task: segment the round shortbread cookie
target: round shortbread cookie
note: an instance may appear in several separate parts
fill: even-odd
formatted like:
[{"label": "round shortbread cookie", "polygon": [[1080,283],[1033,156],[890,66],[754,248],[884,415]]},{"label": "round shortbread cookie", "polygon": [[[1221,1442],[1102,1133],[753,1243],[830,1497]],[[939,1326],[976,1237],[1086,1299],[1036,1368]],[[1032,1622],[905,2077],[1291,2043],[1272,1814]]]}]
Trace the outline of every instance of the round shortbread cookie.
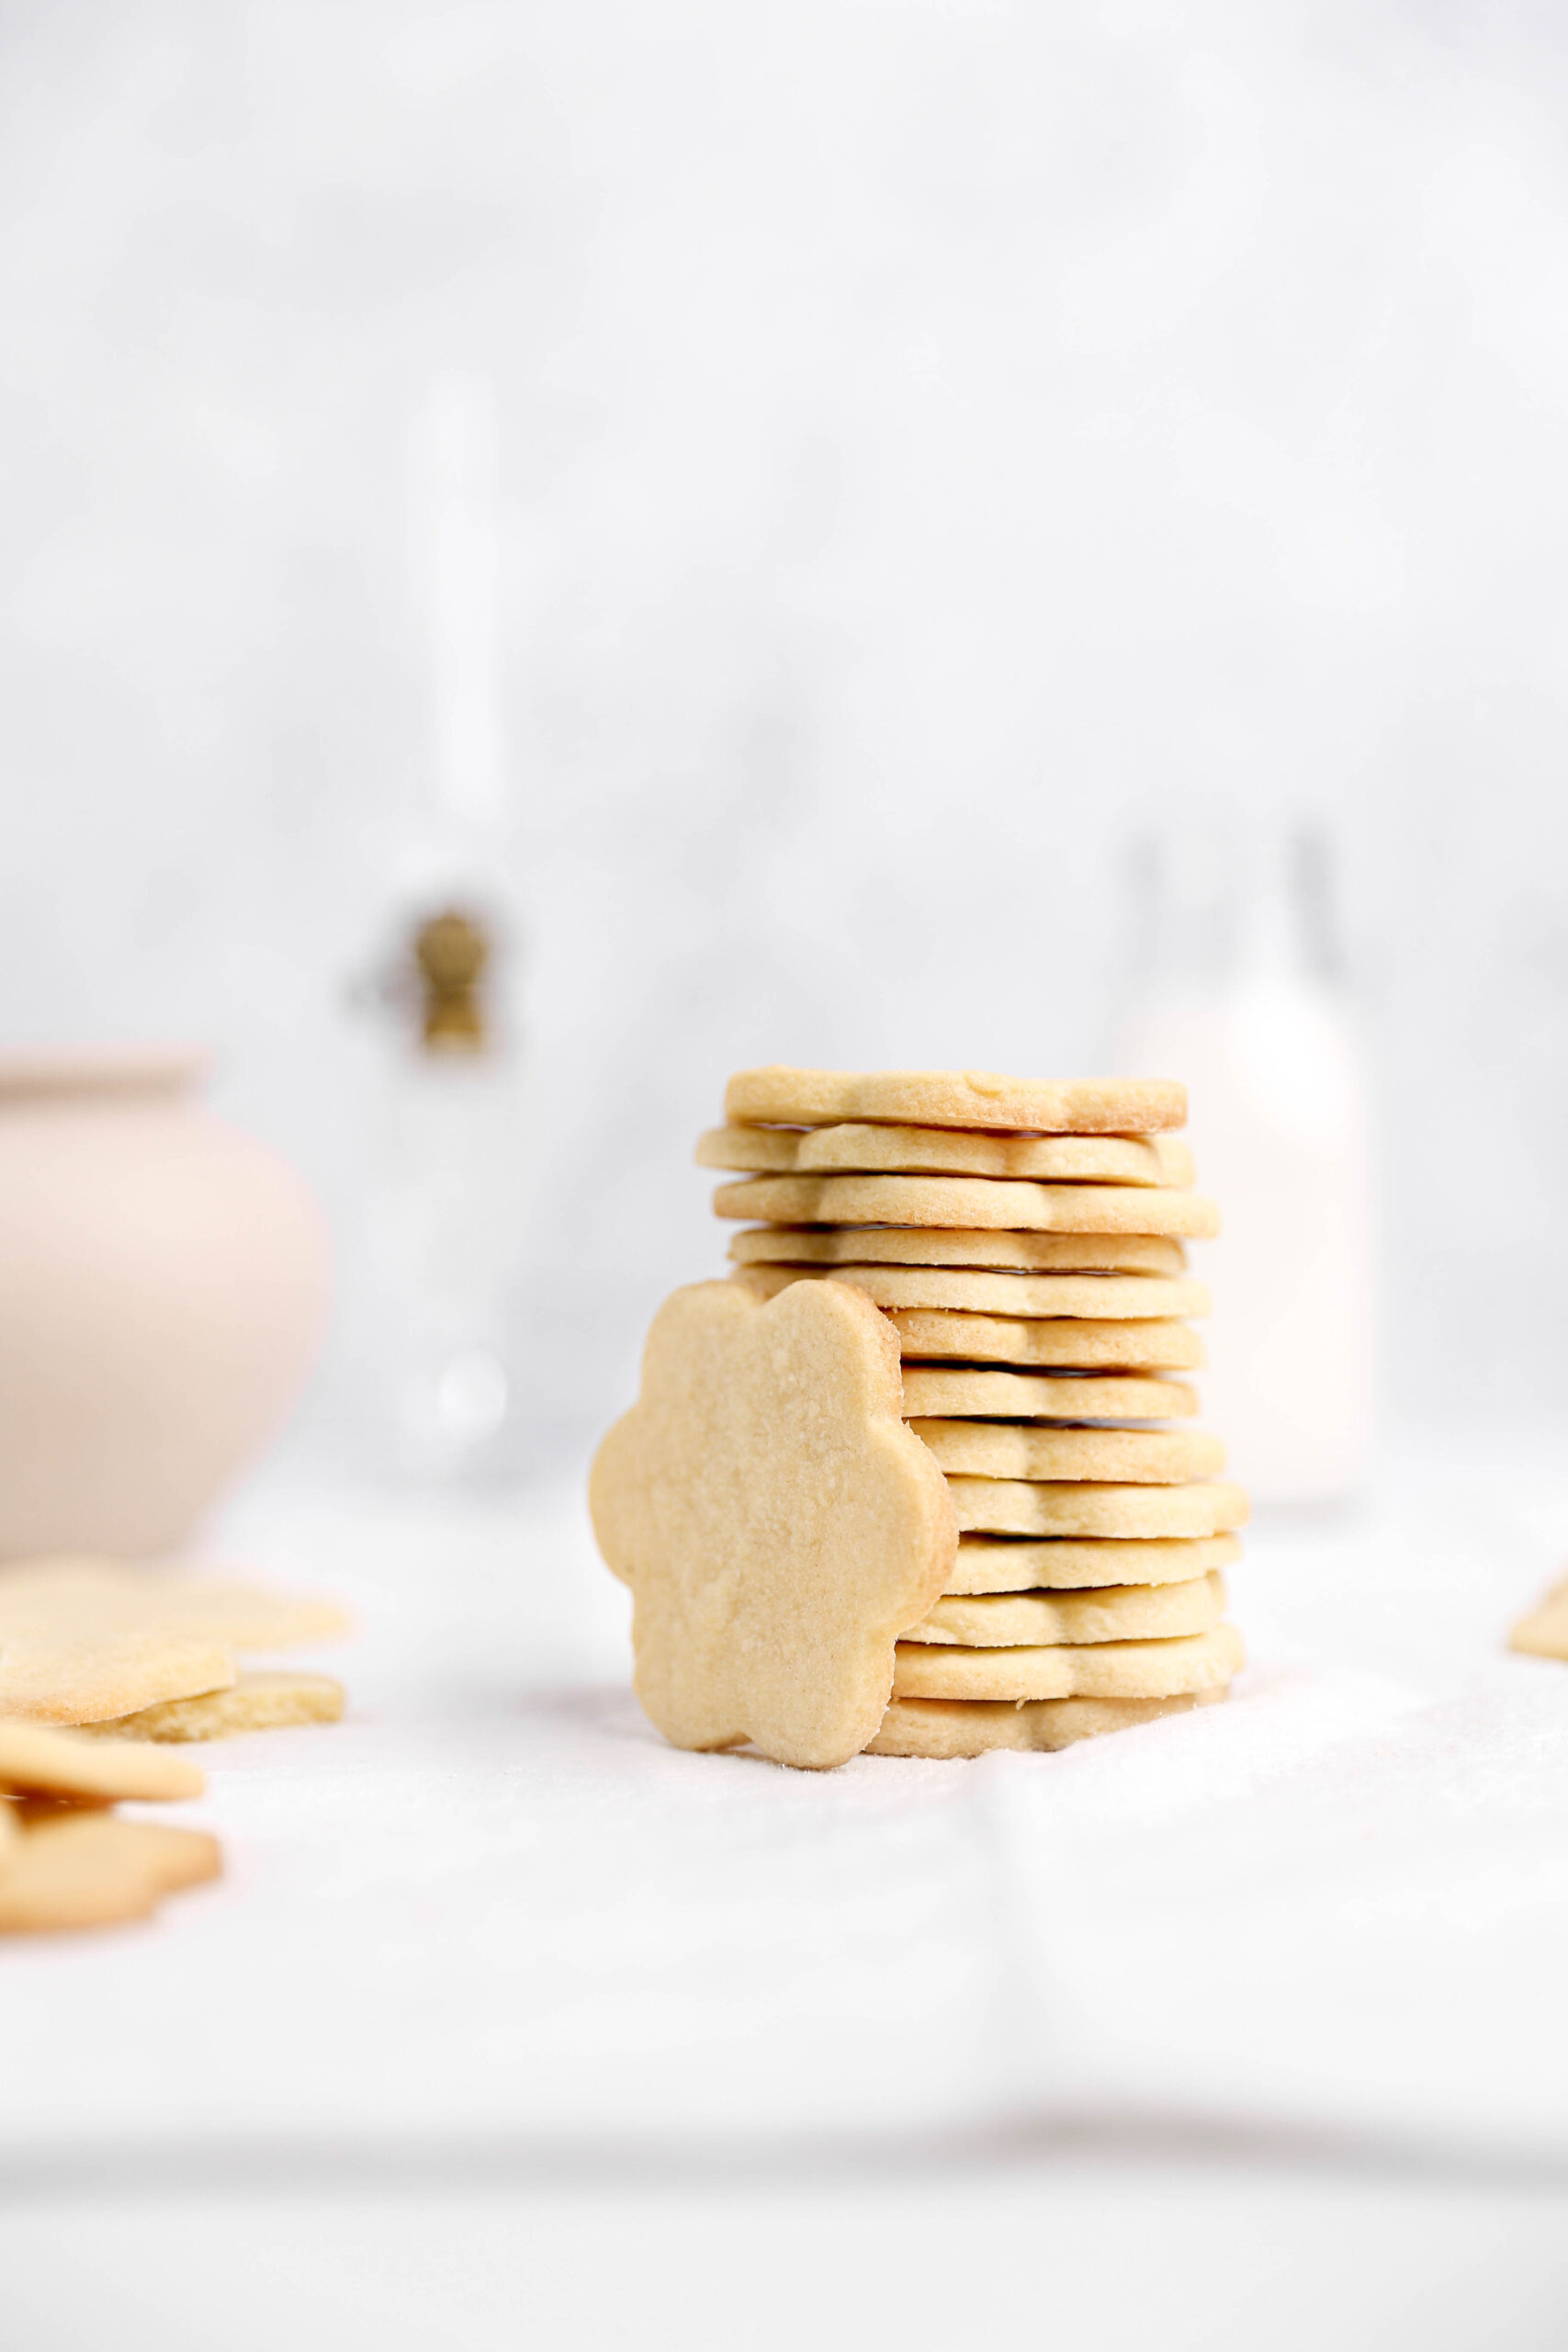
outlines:
[{"label": "round shortbread cookie", "polygon": [[1185,1086],[1168,1080],[1122,1079],[1038,1081],[978,1071],[887,1071],[859,1073],[800,1069],[779,1065],[749,1069],[733,1075],[725,1090],[724,1111],[728,1123],[815,1125],[852,1121],[1055,1134],[1146,1135],[1184,1125],[1187,1109]]},{"label": "round shortbread cookie", "polygon": [[1168,1487],[1077,1482],[1048,1483],[952,1476],[948,1481],[962,1532],[998,1532],[1037,1537],[1056,1535],[1108,1537],[1204,1537],[1231,1531],[1246,1523],[1249,1507],[1243,1488],[1228,1482],[1212,1481]]},{"label": "round shortbread cookie", "polygon": [[801,1279],[840,1282],[862,1290],[886,1310],[933,1309],[986,1313],[1032,1319],[1136,1320],[1207,1315],[1211,1304],[1207,1286],[1194,1281],[1173,1282],[1144,1275],[1036,1275],[1002,1272],[845,1264],[829,1267],[736,1266],[730,1279],[744,1282],[765,1299]]},{"label": "round shortbread cookie", "polygon": [[810,1264],[884,1263],[925,1266],[960,1266],[1035,1272],[1115,1272],[1179,1277],[1187,1263],[1184,1245],[1177,1238],[1147,1235],[1093,1235],[908,1227],[821,1227],[768,1225],[743,1229],[731,1238],[727,1254],[733,1261]]},{"label": "round shortbread cookie", "polygon": [[906,1359],[957,1359],[967,1363],[1084,1371],[1193,1369],[1206,1362],[1201,1338],[1190,1325],[1173,1320],[1029,1320],[940,1310],[888,1310]]},{"label": "round shortbread cookie", "polygon": [[1122,1641],[1093,1645],[987,1649],[973,1649],[898,1643],[896,1653],[893,1697],[1013,1702],[1065,1698],[1157,1698],[1193,1692],[1230,1679],[1245,1662],[1244,1644],[1235,1626],[1221,1623],[1205,1633],[1166,1640]]},{"label": "round shortbread cookie", "polygon": [[1233,1564],[1241,1555],[1240,1540],[1233,1533],[1201,1538],[1147,1539],[1050,1539],[1036,1542],[981,1533],[962,1536],[946,1591],[952,1596],[976,1596],[1134,1585],[1151,1586],[1189,1582]]},{"label": "round shortbread cookie", "polygon": [[1195,1177],[1192,1156],[1188,1145],[1174,1137],[993,1135],[955,1129],[852,1124],[806,1130],[773,1127],[728,1126],[709,1131],[699,1139],[695,1158],[700,1167],[763,1173],[880,1172],[967,1175],[996,1179],[1100,1182],[1188,1188]]},{"label": "round shortbread cookie", "polygon": [[1213,1202],[1190,1191],[1108,1184],[1054,1185],[975,1177],[892,1175],[762,1176],[716,1187],[713,1202],[716,1216],[791,1224],[864,1225],[1159,1235],[1206,1238],[1219,1232],[1219,1216]]},{"label": "round shortbread cookie", "polygon": [[982,1648],[1164,1639],[1203,1633],[1221,1622],[1226,1602],[1224,1578],[1216,1572],[1185,1583],[1104,1588],[1058,1593],[1035,1592],[980,1597],[943,1596],[925,1620],[901,1637],[909,1642]]},{"label": "round shortbread cookie", "polygon": [[1189,1384],[1123,1374],[1085,1378],[1071,1375],[1016,1374],[1009,1371],[907,1364],[902,1371],[905,1417],[928,1416],[965,1419],[1120,1423],[1179,1419],[1197,1412],[1197,1393]]},{"label": "round shortbread cookie", "polygon": [[897,1700],[887,1709],[881,1729],[864,1752],[869,1755],[957,1761],[998,1749],[1054,1753],[1085,1738],[1116,1732],[1223,1701],[1228,1686],[1218,1684],[1203,1691],[1162,1699],[1074,1699],[1018,1703],[927,1700]]},{"label": "round shortbread cookie", "polygon": [[1225,1464],[1222,1441],[1209,1432],[1043,1427],[1023,1424],[910,1417],[907,1422],[929,1447],[945,1474],[973,1477],[1035,1481],[1089,1481],[1171,1486],[1218,1476]]}]

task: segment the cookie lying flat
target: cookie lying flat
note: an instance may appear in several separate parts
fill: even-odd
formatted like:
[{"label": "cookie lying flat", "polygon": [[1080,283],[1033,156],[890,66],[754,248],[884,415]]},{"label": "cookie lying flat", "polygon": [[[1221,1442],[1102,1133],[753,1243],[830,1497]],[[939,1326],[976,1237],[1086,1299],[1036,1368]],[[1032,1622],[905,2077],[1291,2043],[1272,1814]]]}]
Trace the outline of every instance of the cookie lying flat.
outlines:
[{"label": "cookie lying flat", "polygon": [[1122,1079],[1052,1081],[1021,1080],[990,1072],[839,1072],[770,1066],[737,1073],[727,1085],[723,1108],[728,1123],[817,1125],[850,1121],[1059,1134],[1145,1135],[1182,1126],[1186,1119],[1186,1089],[1171,1081]]},{"label": "cookie lying flat", "polygon": [[742,1230],[731,1238],[727,1255],[739,1263],[780,1262],[802,1265],[866,1263],[971,1267],[1037,1272],[1119,1272],[1179,1277],[1188,1261],[1180,1239],[1143,1234],[1092,1235],[924,1227],[822,1227],[771,1224]]},{"label": "cookie lying flat", "polygon": [[1218,1233],[1219,1215],[1213,1202],[1190,1191],[1112,1185],[1053,1185],[964,1177],[891,1175],[764,1176],[716,1187],[713,1206],[717,1216],[794,1224],[868,1225],[1131,1234],[1203,1238]]},{"label": "cookie lying flat", "polygon": [[1208,1432],[1060,1428],[919,1417],[908,1421],[946,1474],[1002,1480],[1091,1481],[1168,1486],[1217,1476],[1225,1464],[1222,1442]]},{"label": "cookie lying flat", "polygon": [[111,1746],[79,1733],[25,1722],[0,1722],[0,1790],[87,1799],[107,1804],[121,1800],[164,1801],[200,1796],[207,1783],[197,1765],[131,1740]]},{"label": "cookie lying flat", "polygon": [[1175,1137],[985,1135],[946,1128],[842,1125],[803,1131],[782,1128],[728,1126],[703,1135],[695,1155],[698,1166],[763,1173],[882,1172],[974,1175],[990,1178],[1116,1183],[1189,1188],[1195,1175],[1190,1149]]},{"label": "cookie lying flat", "polygon": [[896,1654],[894,1697],[1002,1702],[1070,1698],[1159,1698],[1191,1693],[1229,1680],[1245,1661],[1244,1645],[1235,1626],[1219,1625],[1202,1634],[1166,1640],[1136,1640],[1091,1645],[988,1649],[973,1649],[900,1643]]},{"label": "cookie lying flat", "polygon": [[976,1533],[961,1536],[948,1588],[949,1595],[968,1596],[1131,1585],[1150,1586],[1190,1582],[1233,1564],[1241,1555],[1240,1540],[1233,1533],[1194,1538],[1056,1538],[1034,1542]]},{"label": "cookie lying flat", "polygon": [[927,1618],[903,1636],[904,1641],[984,1648],[1049,1645],[1170,1638],[1203,1633],[1221,1622],[1226,1602],[1224,1580],[1218,1572],[1185,1583],[1121,1587],[1057,1593],[1042,1592],[979,1597],[943,1596]]},{"label": "cookie lying flat", "polygon": [[1113,1369],[1156,1371],[1201,1367],[1206,1359],[1201,1335],[1186,1323],[1166,1319],[1111,1321],[1010,1318],[941,1310],[887,1310],[887,1317],[897,1332],[906,1359],[957,1359],[971,1363],[1089,1371]]},{"label": "cookie lying flat", "polygon": [[1509,1646],[1519,1653],[1552,1658],[1568,1659],[1568,1580],[1554,1588],[1537,1609],[1517,1623],[1509,1638]]},{"label": "cookie lying flat", "polygon": [[237,1679],[236,1652],[248,1648],[276,1649],[330,1637],[344,1629],[344,1613],[330,1604],[114,1565],[96,1558],[61,1557],[0,1568],[0,1715],[70,1724],[121,1717],[152,1703],[226,1687]]},{"label": "cookie lying flat", "polygon": [[1073,1483],[1053,1484],[954,1476],[948,1482],[961,1530],[1042,1537],[1058,1535],[1111,1538],[1208,1537],[1243,1526],[1248,1515],[1247,1498],[1240,1487],[1219,1480],[1176,1486]]},{"label": "cookie lying flat", "polygon": [[652,1722],[677,1747],[711,1749],[750,1741],[778,1762],[828,1768],[857,1753],[876,1732],[891,1692],[896,1636],[925,1616],[946,1585],[958,1540],[948,1487],[929,1452],[904,1424],[897,1341],[887,1321],[858,1291],[837,1284],[796,1284],[765,1306],[728,1281],[677,1290],[657,1315],[646,1346],[639,1400],[604,1440],[592,1470],[589,1504],[605,1563],[634,1592],[635,1688]]},{"label": "cookie lying flat", "polygon": [[184,1699],[164,1702],[128,1716],[82,1726],[106,1745],[122,1739],[170,1744],[209,1740],[269,1729],[339,1721],[344,1711],[344,1687],[331,1677],[288,1670],[244,1673],[229,1688]]},{"label": "cookie lying flat", "polygon": [[889,1707],[881,1729],[865,1752],[871,1755],[957,1760],[1000,1749],[1053,1753],[1085,1738],[1130,1728],[1223,1701],[1226,1686],[1219,1685],[1200,1692],[1162,1699],[1072,1699],[1017,1703],[898,1699]]},{"label": "cookie lying flat", "polygon": [[932,1309],[987,1313],[1029,1319],[1072,1318],[1126,1320],[1207,1315],[1211,1301],[1206,1286],[1195,1281],[1171,1281],[1142,1275],[1033,1275],[1007,1272],[846,1264],[825,1268],[780,1265],[739,1265],[729,1279],[745,1283],[765,1299],[799,1280],[840,1282],[864,1291],[879,1307],[888,1310]]},{"label": "cookie lying flat", "polygon": [[218,1876],[221,1867],[220,1849],[211,1836],[101,1813],[77,1813],[31,1826],[7,1849],[0,1871],[0,1932],[23,1932],[109,1925],[149,1916],[164,1895]]},{"label": "cookie lying flat", "polygon": [[1198,1410],[1197,1394],[1190,1385],[1125,1374],[1087,1378],[905,1363],[903,1374],[905,1418],[925,1417],[1088,1421],[1161,1420],[1190,1416]]}]

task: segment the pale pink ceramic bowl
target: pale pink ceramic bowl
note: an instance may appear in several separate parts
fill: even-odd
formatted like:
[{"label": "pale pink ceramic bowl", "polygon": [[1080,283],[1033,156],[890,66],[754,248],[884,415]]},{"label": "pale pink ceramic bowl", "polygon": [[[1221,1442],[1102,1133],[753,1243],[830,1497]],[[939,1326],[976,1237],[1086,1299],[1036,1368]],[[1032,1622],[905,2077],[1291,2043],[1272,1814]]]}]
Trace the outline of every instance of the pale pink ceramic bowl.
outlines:
[{"label": "pale pink ceramic bowl", "polygon": [[331,1256],[324,1221],[300,1177],[272,1148],[210,1115],[199,1100],[208,1057],[186,1049],[0,1055],[0,1558],[85,1548],[133,1556],[177,1550],[207,1509],[277,1430],[318,1352],[331,1297]]}]

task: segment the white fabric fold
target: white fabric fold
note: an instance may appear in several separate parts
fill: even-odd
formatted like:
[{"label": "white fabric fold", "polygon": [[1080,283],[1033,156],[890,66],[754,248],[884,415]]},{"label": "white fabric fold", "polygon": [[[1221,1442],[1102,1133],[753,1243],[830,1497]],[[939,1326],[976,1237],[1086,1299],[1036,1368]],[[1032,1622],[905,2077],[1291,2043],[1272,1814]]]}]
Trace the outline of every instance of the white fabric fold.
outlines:
[{"label": "white fabric fold", "polygon": [[590,1554],[576,1498],[488,1517],[301,1506],[249,1528],[248,1560],[352,1600],[364,1634],[339,1659],[355,1702],[348,1723],[212,1747],[209,1802],[175,1814],[219,1828],[230,1860],[224,1884],[173,1901],[150,1928],[0,1946],[0,2165],[159,2154],[461,2147],[517,2151],[926,2141],[1100,2124],[1300,2135],[1529,2161],[1568,2162],[1568,1670],[1463,1639],[1417,1682],[1386,1670],[1400,1620],[1389,1611],[1375,1672],[1345,1666],[1356,1645],[1283,1614],[1230,1702],[1046,1757],[999,1755],[960,1765],[864,1758],[829,1776],[785,1772],[750,1757],[677,1754],[657,1739],[625,1687],[623,1603]]}]

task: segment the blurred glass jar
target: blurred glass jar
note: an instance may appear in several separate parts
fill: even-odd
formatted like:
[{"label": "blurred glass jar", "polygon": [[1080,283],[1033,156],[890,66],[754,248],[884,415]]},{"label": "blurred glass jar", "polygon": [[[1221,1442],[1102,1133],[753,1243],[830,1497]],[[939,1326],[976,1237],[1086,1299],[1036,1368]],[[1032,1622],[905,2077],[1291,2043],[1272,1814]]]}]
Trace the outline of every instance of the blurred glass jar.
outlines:
[{"label": "blurred glass jar", "polygon": [[449,906],[414,922],[407,950],[380,994],[400,1016],[399,1037],[382,1069],[366,1233],[376,1449],[387,1467],[415,1477],[490,1479],[514,1472],[520,1453],[514,1317],[521,1225],[522,1101],[516,1055],[494,1011],[494,926],[474,910]]},{"label": "blurred glass jar", "polygon": [[1236,820],[1183,826],[1142,845],[1132,865],[1137,980],[1114,1037],[1115,1067],[1184,1079],[1200,1188],[1220,1203],[1222,1236],[1195,1253],[1215,1300],[1203,1388],[1205,1419],[1226,1442],[1231,1470],[1260,1501],[1324,1502],[1348,1498],[1365,1483],[1374,1443],[1377,1308],[1368,1090],[1361,1042],[1337,941],[1328,841],[1320,831],[1265,833]]}]

